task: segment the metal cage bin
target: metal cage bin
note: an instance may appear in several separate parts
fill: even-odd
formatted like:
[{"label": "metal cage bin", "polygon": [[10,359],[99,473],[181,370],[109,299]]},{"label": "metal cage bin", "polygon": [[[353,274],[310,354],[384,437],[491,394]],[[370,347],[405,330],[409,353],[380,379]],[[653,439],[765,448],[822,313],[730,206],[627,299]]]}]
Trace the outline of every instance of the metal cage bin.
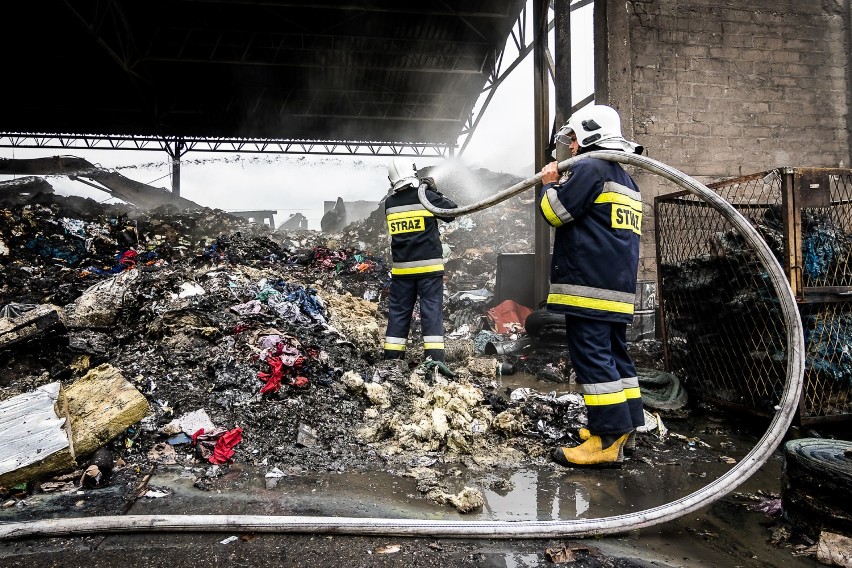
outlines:
[{"label": "metal cage bin", "polygon": [[[767,416],[774,413],[786,378],[786,334],[777,298],[754,251],[722,215],[693,194],[683,191],[655,197],[658,289],[662,345],[666,368],[682,377],[686,389],[697,398]],[[707,185],[741,212],[759,231],[783,267],[798,302],[804,330],[806,358],[804,384],[798,412],[799,424],[849,421],[852,416],[852,169],[798,168],[776,169]]]}]

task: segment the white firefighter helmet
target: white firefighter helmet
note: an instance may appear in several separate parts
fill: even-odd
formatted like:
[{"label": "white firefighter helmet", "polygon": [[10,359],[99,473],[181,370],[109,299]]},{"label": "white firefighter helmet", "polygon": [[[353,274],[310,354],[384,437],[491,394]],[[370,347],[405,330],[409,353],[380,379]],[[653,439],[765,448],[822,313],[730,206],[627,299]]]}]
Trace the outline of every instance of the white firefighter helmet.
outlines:
[{"label": "white firefighter helmet", "polygon": [[641,153],[643,149],[640,145],[627,141],[622,134],[620,117],[617,111],[611,107],[604,105],[589,105],[575,112],[561,129],[556,133],[556,140],[569,146],[571,142],[569,134],[574,131],[579,147],[583,148],[594,146],[604,149],[622,150],[631,153]]},{"label": "white firefighter helmet", "polygon": [[404,158],[399,157],[395,157],[388,166],[388,178],[394,191],[398,191],[411,185],[417,186],[419,182],[416,170],[416,166],[410,161]]}]

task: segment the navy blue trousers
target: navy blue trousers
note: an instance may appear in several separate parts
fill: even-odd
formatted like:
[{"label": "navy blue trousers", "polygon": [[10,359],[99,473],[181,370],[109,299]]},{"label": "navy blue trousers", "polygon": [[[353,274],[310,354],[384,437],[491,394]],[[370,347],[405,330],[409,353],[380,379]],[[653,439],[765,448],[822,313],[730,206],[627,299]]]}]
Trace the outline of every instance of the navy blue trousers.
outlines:
[{"label": "navy blue trousers", "polygon": [[424,344],[424,355],[438,361],[445,362],[443,318],[443,275],[416,278],[393,278],[390,286],[388,324],[384,346],[384,358],[389,359],[404,358],[415,302],[419,299],[420,305],[421,327]]},{"label": "navy blue trousers", "polygon": [[627,351],[626,324],[569,316],[565,319],[568,349],[577,378],[582,387],[588,413],[588,428],[592,434],[620,434],[644,425],[644,414],[635,366]]}]

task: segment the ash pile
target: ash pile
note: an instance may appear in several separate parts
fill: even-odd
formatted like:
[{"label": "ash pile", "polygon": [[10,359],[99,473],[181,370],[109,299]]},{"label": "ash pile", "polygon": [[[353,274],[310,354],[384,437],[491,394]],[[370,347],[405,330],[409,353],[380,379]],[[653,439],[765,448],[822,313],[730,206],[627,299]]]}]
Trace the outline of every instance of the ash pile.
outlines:
[{"label": "ash pile", "polygon": [[[586,422],[582,397],[566,388],[571,371],[565,348],[557,343],[502,355],[492,346],[526,339],[522,321],[495,324],[493,293],[497,255],[502,252],[532,252],[532,195],[515,197],[491,209],[457,219],[444,227],[442,238],[448,252],[445,317],[449,363],[435,366],[413,348],[401,366],[379,361],[386,320],[390,253],[382,207],[367,219],[334,234],[305,231],[281,232],[211,209],[180,210],[168,205],[148,211],[41,193],[25,202],[0,200],[0,362],[6,370],[0,379],[0,426],[52,407],[56,412],[54,461],[10,427],[1,443],[18,461],[0,458],[0,483],[4,495],[19,496],[49,487],[98,486],[119,472],[128,476],[171,465],[192,471],[199,489],[211,489],[232,463],[255,466],[278,476],[380,469],[418,477],[425,496],[463,511],[477,508],[475,493],[444,493],[432,464],[480,468],[529,462],[547,463],[547,452],[555,443],[578,443],[576,430]],[[500,373],[515,367],[554,380],[549,393],[503,387]],[[491,182],[500,190],[518,180],[496,177]],[[416,313],[411,343],[422,345]]]}]

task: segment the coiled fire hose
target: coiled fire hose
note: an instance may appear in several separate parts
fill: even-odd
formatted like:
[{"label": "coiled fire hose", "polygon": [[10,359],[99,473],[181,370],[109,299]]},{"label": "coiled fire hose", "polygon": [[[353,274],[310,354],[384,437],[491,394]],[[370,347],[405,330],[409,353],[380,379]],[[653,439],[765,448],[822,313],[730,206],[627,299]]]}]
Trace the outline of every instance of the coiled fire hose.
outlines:
[{"label": "coiled fire hose", "polygon": [[[613,534],[644,528],[676,519],[711,504],[743,483],[765,463],[780,442],[794,418],[802,386],[804,370],[804,345],[802,325],[795,299],[784,272],[769,248],[751,224],[727,202],[704,185],[675,169],[647,157],[615,151],[595,151],[560,162],[558,166],[561,172],[581,159],[597,158],[640,167],[671,181],[706,201],[737,229],[754,248],[777,294],[786,328],[788,349],[786,380],[780,403],[767,430],[752,450],[726,473],[697,491],[666,504],[641,511],[601,518],[547,521],[469,521],[264,515],[133,515],[41,520],[0,524],[0,540],[37,536],[126,532],[228,532],[232,531],[285,533],[474,538],[557,538]],[[435,208],[425,198],[425,185],[420,185],[419,194],[424,207],[437,215],[457,216],[482,210],[505,200],[540,183],[540,173],[475,204],[450,210]]]}]

